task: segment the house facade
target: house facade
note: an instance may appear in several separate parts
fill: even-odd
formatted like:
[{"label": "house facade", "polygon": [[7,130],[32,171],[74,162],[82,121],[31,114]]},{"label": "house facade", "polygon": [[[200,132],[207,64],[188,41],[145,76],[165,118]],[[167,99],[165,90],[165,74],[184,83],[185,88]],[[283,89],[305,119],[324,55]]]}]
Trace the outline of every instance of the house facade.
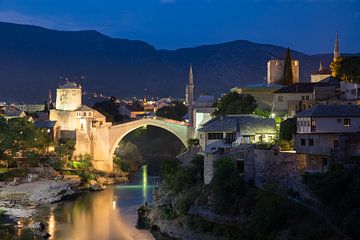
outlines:
[{"label": "house facade", "polygon": [[306,169],[310,172],[321,172],[326,171],[329,165],[330,161],[343,161],[356,156],[360,156],[360,144],[359,140],[360,126],[360,107],[353,105],[345,105],[331,104],[327,105],[323,104],[319,104],[307,110],[297,114],[296,153],[307,153],[307,164]]},{"label": "house facade", "polygon": [[274,141],[276,137],[276,124],[274,119],[265,118],[255,115],[250,114],[248,115],[232,115],[217,117],[205,123],[201,129],[199,129],[199,137],[200,151],[204,156],[204,178],[205,184],[210,183],[213,176],[213,162],[220,158],[225,157],[230,154],[238,156],[235,158],[239,173],[245,172],[244,165],[244,151],[236,151],[247,145],[259,143],[270,143]]}]

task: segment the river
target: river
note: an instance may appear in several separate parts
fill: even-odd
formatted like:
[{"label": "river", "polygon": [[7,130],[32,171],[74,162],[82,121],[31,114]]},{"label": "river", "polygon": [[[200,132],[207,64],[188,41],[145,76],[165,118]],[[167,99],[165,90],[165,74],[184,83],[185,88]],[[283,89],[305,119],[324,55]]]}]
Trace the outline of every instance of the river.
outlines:
[{"label": "river", "polygon": [[[88,192],[75,199],[45,206],[39,212],[39,216],[31,221],[42,221],[47,223],[47,231],[52,236],[48,239],[55,240],[129,240],[142,240],[155,239],[149,231],[145,230],[139,230],[135,228],[137,217],[137,208],[146,202],[150,203],[152,200],[152,191],[156,183],[157,179],[148,175],[148,171],[147,166],[143,166],[139,171],[132,175],[129,182],[112,186],[103,191],[97,192]],[[6,232],[11,235],[15,235],[14,239],[38,239],[33,237],[30,231],[22,227],[23,223],[19,220],[18,227],[13,230],[9,229]],[[6,234],[0,232],[0,238],[3,240]]]}]

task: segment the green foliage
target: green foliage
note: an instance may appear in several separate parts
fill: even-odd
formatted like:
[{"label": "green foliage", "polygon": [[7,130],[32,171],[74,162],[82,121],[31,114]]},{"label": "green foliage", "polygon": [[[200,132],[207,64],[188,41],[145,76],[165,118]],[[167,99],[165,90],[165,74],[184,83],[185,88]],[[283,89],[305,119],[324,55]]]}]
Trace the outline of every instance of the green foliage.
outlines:
[{"label": "green foliage", "polygon": [[[183,144],[176,136],[164,129],[152,126],[148,126],[145,128],[139,128],[129,134],[125,136],[122,142],[130,142],[136,145],[138,149],[142,154],[146,160],[150,162],[160,162],[163,160],[176,158],[176,156],[185,151],[185,147]],[[157,156],[154,159],[149,156]]]},{"label": "green foliage", "polygon": [[214,198],[214,212],[221,214],[237,214],[240,209],[236,206],[239,205],[235,202],[246,195],[247,189],[246,185],[242,177],[240,177],[236,171],[235,165],[234,161],[230,158],[224,158],[214,162],[214,176],[211,183],[211,187]]},{"label": "green foliage", "polygon": [[253,219],[254,228],[257,239],[273,239],[273,233],[283,228],[286,223],[286,218],[287,212],[290,207],[288,201],[284,196],[279,193],[277,189],[272,186],[268,186],[262,191],[260,191],[254,212]]},{"label": "green foliage", "polygon": [[95,175],[93,173],[92,164],[92,160],[91,156],[87,155],[80,155],[76,160],[69,162],[71,167],[73,168],[80,177],[83,183],[84,182],[85,183],[89,181],[90,180],[95,179]]},{"label": "green foliage", "polygon": [[10,119],[7,121],[3,118],[0,117],[0,158],[11,160],[20,152],[26,157],[28,153],[32,156],[30,153],[36,152],[40,155],[45,153],[47,148],[51,142],[49,136],[46,131],[44,131],[35,127],[34,124],[22,118]]},{"label": "green foliage", "polygon": [[270,118],[271,114],[271,110],[269,109],[262,109],[258,107],[254,110],[254,114],[265,117],[266,118]]},{"label": "green foliage", "polygon": [[184,115],[186,115],[187,111],[187,107],[181,102],[179,101],[175,101],[172,106],[167,106],[163,107],[156,111],[156,116],[172,119],[180,121],[182,120]]},{"label": "green foliage", "polygon": [[293,78],[292,65],[292,61],[291,57],[290,48],[288,48],[286,52],[286,54],[284,66],[283,83],[283,85],[289,85],[293,84]]},{"label": "green foliage", "polygon": [[281,122],[280,127],[280,139],[286,140],[288,141],[293,140],[296,133],[297,127],[297,125],[296,118],[289,118]]},{"label": "green foliage", "polygon": [[199,139],[195,138],[188,139],[188,143],[187,141],[189,147],[191,148],[192,147],[200,145],[199,144]]},{"label": "green foliage", "polygon": [[16,168],[0,168],[0,181],[13,181],[14,177],[26,177],[27,173],[26,169]]},{"label": "green foliage", "polygon": [[202,182],[203,176],[203,156],[195,156],[190,167],[180,166],[178,160],[167,160],[162,162],[160,166],[160,174],[162,178],[167,189],[171,191],[178,192],[189,189],[195,185]]},{"label": "green foliage", "polygon": [[280,147],[282,151],[289,151],[294,150],[294,141],[292,140],[289,141],[284,139],[279,139],[277,142],[277,143]]},{"label": "green foliage", "polygon": [[360,83],[360,56],[349,56],[345,57],[340,57],[330,65],[331,68],[334,76],[344,81],[352,82],[356,83]]},{"label": "green foliage", "polygon": [[131,172],[135,171],[140,166],[144,164],[145,162],[142,158],[142,157],[136,145],[130,142],[125,142],[127,143],[120,143],[118,149],[119,151],[114,158],[114,162],[122,171]]},{"label": "green foliage", "polygon": [[230,92],[222,97],[220,100],[215,103],[216,110],[212,113],[216,116],[234,114],[249,114],[253,113],[256,108],[256,101],[252,95],[246,94],[239,94],[236,92]]},{"label": "green foliage", "polygon": [[334,165],[326,173],[306,174],[303,177],[303,182],[310,187],[326,207],[330,209],[332,213],[331,216],[335,222],[342,225],[343,229],[351,236],[355,238],[359,238],[359,230],[355,223],[360,221],[360,215],[358,209],[360,209],[360,173],[359,168],[346,168]]},{"label": "green foliage", "polygon": [[106,116],[106,120],[112,122],[120,122],[123,120],[123,116],[119,113],[118,109],[119,105],[114,101],[116,100],[113,96],[110,100],[101,102],[98,102],[92,107],[97,110],[101,113]]},{"label": "green foliage", "polygon": [[177,215],[173,208],[167,206],[166,207],[162,207],[158,210],[160,211],[159,217],[160,215],[160,219],[165,220],[173,220],[178,217],[177,216]]},{"label": "green foliage", "polygon": [[55,145],[55,153],[58,157],[58,161],[56,165],[57,166],[53,166],[58,169],[62,169],[68,161],[72,158],[74,150],[75,150],[75,139],[63,139]]}]

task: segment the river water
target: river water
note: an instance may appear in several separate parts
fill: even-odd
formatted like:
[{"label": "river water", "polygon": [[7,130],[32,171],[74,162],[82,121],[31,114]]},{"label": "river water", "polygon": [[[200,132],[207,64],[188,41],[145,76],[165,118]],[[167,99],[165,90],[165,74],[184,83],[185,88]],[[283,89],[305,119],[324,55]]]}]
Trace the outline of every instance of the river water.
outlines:
[{"label": "river water", "polygon": [[[139,171],[132,175],[130,182],[111,186],[106,190],[98,192],[89,192],[82,195],[74,200],[65,201],[47,206],[40,210],[40,214],[32,221],[42,221],[47,223],[47,230],[51,236],[49,239],[54,240],[126,240],[142,240],[155,239],[149,231],[145,230],[139,230],[135,228],[137,217],[137,208],[146,202],[150,203],[152,200],[152,191],[156,183],[157,179],[148,175],[148,171],[147,166],[143,166]],[[17,239],[37,239],[32,236],[29,230],[20,227],[23,223],[19,220],[18,225],[20,226],[10,233]],[[1,236],[5,236],[0,233],[0,238],[4,240]]]}]

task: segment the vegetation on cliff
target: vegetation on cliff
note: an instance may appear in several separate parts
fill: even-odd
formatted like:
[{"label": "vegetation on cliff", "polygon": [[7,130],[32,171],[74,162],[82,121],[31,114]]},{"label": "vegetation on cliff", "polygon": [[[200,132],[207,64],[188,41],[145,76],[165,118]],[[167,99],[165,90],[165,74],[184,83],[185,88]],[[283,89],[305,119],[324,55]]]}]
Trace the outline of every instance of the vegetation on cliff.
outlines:
[{"label": "vegetation on cliff", "polygon": [[276,239],[329,239],[335,236],[333,230],[325,223],[323,219],[304,207],[289,200],[286,194],[281,191],[274,185],[268,185],[261,189],[255,188],[251,181],[245,181],[242,176],[237,174],[234,162],[227,158],[215,161],[214,165],[215,173],[212,181],[208,186],[203,186],[203,181],[199,176],[203,175],[203,170],[198,163],[202,162],[202,157],[198,156],[194,160],[192,166],[184,167],[173,161],[167,161],[162,166],[162,173],[163,185],[170,194],[162,194],[167,197],[168,204],[158,206],[157,210],[161,220],[169,224],[181,222],[182,228],[203,234],[208,237],[212,235],[212,239],[255,239],[259,240]]},{"label": "vegetation on cliff", "polygon": [[308,185],[321,200],[326,209],[326,212],[335,223],[348,235],[356,239],[360,239],[360,171],[359,167],[353,168],[355,167],[348,168],[341,166],[337,166],[335,165],[330,168],[328,172],[324,173],[308,174],[304,175],[303,182]]}]

